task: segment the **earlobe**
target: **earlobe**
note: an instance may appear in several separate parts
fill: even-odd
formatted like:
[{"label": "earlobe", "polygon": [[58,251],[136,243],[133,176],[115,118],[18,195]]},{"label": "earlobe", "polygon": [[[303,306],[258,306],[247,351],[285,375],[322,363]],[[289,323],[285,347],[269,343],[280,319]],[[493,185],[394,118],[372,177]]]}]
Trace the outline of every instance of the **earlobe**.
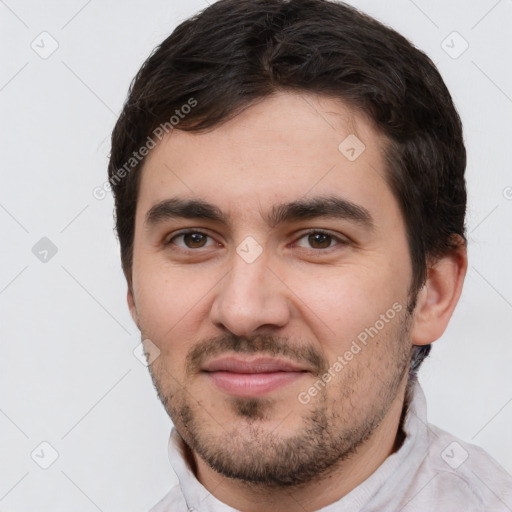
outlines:
[{"label": "earlobe", "polygon": [[461,295],[463,284],[467,269],[467,251],[465,243],[462,238],[457,236],[458,245],[444,256],[435,261],[428,269],[427,279],[423,287],[418,294],[417,303],[414,313],[414,322],[411,335],[413,345],[425,345],[431,343],[441,337],[445,330]]},{"label": "earlobe", "polygon": [[133,292],[131,287],[129,284],[127,291],[127,301],[130,312],[130,313],[135,324],[138,326],[138,315],[136,309]]}]

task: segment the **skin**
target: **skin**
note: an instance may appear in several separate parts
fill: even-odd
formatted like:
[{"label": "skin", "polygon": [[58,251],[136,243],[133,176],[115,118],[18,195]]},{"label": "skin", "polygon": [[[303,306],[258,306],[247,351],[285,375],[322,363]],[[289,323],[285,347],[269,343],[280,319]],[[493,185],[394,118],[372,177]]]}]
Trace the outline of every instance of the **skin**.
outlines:
[{"label": "skin", "polygon": [[[149,339],[161,353],[149,367],[159,395],[180,434],[191,448],[189,458],[199,481],[218,499],[241,511],[314,511],[338,500],[370,476],[402,442],[399,424],[405,395],[411,346],[430,343],[442,335],[459,297],[467,265],[464,245],[430,265],[428,281],[418,294],[414,312],[407,311],[412,272],[404,221],[395,198],[385,181],[384,140],[368,120],[338,100],[313,95],[281,92],[252,106],[228,122],[204,133],[175,130],[151,151],[143,167],[136,213],[133,266],[128,298],[131,313],[144,339]],[[221,355],[283,357],[307,370],[300,377],[261,397],[236,398],[215,386],[200,366]],[[274,205],[317,196],[337,196],[365,208],[374,220],[371,228],[351,219],[320,217],[270,226],[264,218]],[[145,222],[147,213],[156,203],[174,197],[205,200],[217,206],[227,216],[227,224],[204,219],[172,218],[153,226]],[[299,399],[358,337],[396,304],[402,309],[305,405]],[[355,134],[367,147],[355,161],[350,161],[337,147],[349,134]],[[256,240],[263,252],[250,264],[235,250],[249,235]],[[208,236],[177,236],[181,230],[192,228]],[[308,235],[309,229],[323,229],[334,238]]]}]

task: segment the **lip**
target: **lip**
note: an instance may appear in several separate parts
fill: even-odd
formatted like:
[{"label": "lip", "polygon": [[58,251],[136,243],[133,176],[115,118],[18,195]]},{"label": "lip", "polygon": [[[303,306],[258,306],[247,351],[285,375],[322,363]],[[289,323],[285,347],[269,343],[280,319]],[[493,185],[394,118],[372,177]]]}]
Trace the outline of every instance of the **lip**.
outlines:
[{"label": "lip", "polygon": [[269,393],[282,387],[304,376],[309,371],[287,360],[264,357],[260,357],[249,359],[243,359],[235,357],[224,357],[206,364],[203,371],[215,386],[231,395],[242,397],[253,397]]}]

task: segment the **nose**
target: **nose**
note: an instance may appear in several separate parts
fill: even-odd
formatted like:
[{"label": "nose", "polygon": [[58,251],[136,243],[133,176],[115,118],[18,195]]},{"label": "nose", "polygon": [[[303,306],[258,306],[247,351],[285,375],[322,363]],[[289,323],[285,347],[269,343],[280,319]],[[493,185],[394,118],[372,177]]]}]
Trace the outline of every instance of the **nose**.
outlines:
[{"label": "nose", "polygon": [[288,289],[275,270],[270,268],[264,251],[255,261],[248,263],[238,253],[234,253],[231,264],[231,269],[219,283],[210,312],[210,319],[218,328],[229,331],[238,336],[252,336],[272,332],[288,323],[290,317]]}]

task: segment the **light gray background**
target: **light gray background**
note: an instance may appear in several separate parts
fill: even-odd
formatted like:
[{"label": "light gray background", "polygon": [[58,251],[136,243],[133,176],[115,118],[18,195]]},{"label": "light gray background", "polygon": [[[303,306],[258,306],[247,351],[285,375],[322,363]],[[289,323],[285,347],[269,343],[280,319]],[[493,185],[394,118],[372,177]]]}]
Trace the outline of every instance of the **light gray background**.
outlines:
[{"label": "light gray background", "polygon": [[[113,230],[113,198],[95,199],[91,191],[105,182],[110,133],[124,101],[130,81],[148,54],[179,22],[207,5],[203,0],[103,1],[68,1],[0,0],[0,88],[1,156],[0,221],[2,243],[0,273],[0,511],[92,512],[96,510],[126,512],[146,510],[165,494],[175,478],[167,459],[166,446],[171,423],[156,397],[146,368],[132,355],[140,337],[126,307],[126,289]],[[470,265],[462,298],[446,334],[436,344],[420,375],[428,400],[430,421],[464,439],[480,445],[512,473],[512,340],[510,329],[512,314],[512,182],[511,163],[512,77],[510,59],[512,44],[512,0],[399,0],[392,2],[356,0],[349,2],[397,29],[430,55],[445,78],[463,119],[469,156],[468,164]],[[42,263],[31,250],[42,237],[48,237],[59,251]],[[38,446],[46,440],[60,455],[47,470],[38,466],[51,461],[51,449]],[[39,54],[50,51],[55,39],[59,48],[45,60]],[[455,59],[465,46],[462,36],[470,47]]]}]

